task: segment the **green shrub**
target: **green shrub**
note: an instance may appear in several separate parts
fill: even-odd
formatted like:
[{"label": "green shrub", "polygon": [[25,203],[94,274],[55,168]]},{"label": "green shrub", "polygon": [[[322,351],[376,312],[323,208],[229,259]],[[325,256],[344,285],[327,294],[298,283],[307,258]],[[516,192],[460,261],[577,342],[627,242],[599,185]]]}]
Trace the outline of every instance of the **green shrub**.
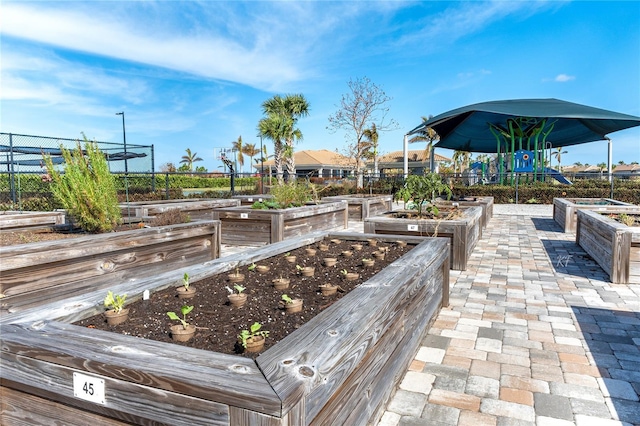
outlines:
[{"label": "green shrub", "polygon": [[108,232],[116,226],[120,218],[115,182],[115,178],[111,174],[105,157],[98,148],[97,144],[89,142],[85,139],[85,147],[83,151],[79,142],[77,148],[71,151],[61,146],[62,154],[65,161],[64,174],[56,170],[50,156],[45,156],[45,162],[48,173],[52,180],[51,189],[55,197],[70,214],[81,228],[88,232]]}]

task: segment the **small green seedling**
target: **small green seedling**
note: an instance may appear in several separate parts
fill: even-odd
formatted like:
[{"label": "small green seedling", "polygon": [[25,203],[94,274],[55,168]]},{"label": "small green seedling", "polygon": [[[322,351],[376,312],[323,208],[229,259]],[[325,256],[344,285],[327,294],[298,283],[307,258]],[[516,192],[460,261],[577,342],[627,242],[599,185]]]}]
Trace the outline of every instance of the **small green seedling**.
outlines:
[{"label": "small green seedling", "polygon": [[373,260],[370,258],[363,258],[362,261],[367,262],[369,262]]},{"label": "small green seedling", "polygon": [[246,348],[247,340],[257,336],[261,336],[265,338],[269,336],[269,331],[260,331],[262,325],[256,321],[254,324],[250,326],[250,330],[242,330],[238,337],[243,347]]},{"label": "small green seedling", "polygon": [[281,297],[285,304],[289,304],[293,303],[293,299],[291,299],[288,295],[284,294]]},{"label": "small green seedling", "polygon": [[189,306],[185,305],[181,307],[181,312],[183,316],[183,319],[178,316],[173,312],[167,312],[168,317],[173,320],[177,320],[181,322],[185,330],[187,329],[189,325],[186,320],[186,316],[193,310],[194,306]]},{"label": "small green seedling", "polygon": [[339,272],[343,275],[347,275],[348,273],[349,272],[345,269],[343,269]]},{"label": "small green seedling", "polygon": [[121,295],[114,295],[112,291],[109,291],[104,300],[105,307],[118,313],[124,308],[124,304],[126,299],[127,294]]},{"label": "small green seedling", "polygon": [[183,285],[186,290],[190,289],[189,288],[190,283],[189,281],[189,277],[188,273],[185,272],[183,276]]},{"label": "small green seedling", "polygon": [[288,257],[292,254],[289,252],[288,252],[284,254],[284,257]]},{"label": "small green seedling", "polygon": [[248,268],[249,272],[250,271],[256,270],[255,269],[257,265],[254,263],[252,263]]},{"label": "small green seedling", "polygon": [[296,263],[296,268],[298,271],[302,271],[304,268],[297,264]]},{"label": "small green seedling", "polygon": [[237,284],[235,285],[234,286],[235,291],[236,289],[237,294],[240,294],[247,288]]}]

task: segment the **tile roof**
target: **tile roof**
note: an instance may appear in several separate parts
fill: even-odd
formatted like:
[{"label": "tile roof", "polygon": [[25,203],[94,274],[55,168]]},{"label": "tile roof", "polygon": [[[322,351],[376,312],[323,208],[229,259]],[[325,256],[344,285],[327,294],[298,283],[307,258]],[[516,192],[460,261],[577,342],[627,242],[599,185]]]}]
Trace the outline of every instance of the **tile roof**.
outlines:
[{"label": "tile roof", "polygon": [[[378,159],[379,163],[401,163],[404,161],[403,150],[388,153],[383,155]],[[409,162],[425,162],[429,160],[429,156],[425,154],[425,150],[408,150],[408,158]],[[442,161],[453,161],[449,158],[435,153],[435,161],[441,162]]]},{"label": "tile roof", "polygon": [[[324,166],[325,167],[338,167],[347,168],[351,167],[349,158],[334,151],[324,150],[306,150],[294,152],[294,159],[297,168],[316,167]],[[264,162],[264,166],[274,166],[274,159],[270,159]],[[259,168],[260,164],[253,166]]]}]

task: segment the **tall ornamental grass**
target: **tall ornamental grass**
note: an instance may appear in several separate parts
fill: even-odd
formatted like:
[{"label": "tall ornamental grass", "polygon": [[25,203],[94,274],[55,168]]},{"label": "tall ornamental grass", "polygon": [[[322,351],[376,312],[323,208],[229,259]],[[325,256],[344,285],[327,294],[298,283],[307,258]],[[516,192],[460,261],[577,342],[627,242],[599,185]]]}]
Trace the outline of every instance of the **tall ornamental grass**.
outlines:
[{"label": "tall ornamental grass", "polygon": [[52,179],[52,192],[81,228],[87,232],[98,233],[111,231],[120,221],[120,210],[118,204],[115,179],[109,170],[107,160],[96,144],[88,141],[85,136],[85,148],[83,152],[79,141],[76,149],[71,151],[61,146],[62,155],[65,161],[64,173],[60,173],[54,166],[50,156],[45,155],[44,160],[48,173]]}]

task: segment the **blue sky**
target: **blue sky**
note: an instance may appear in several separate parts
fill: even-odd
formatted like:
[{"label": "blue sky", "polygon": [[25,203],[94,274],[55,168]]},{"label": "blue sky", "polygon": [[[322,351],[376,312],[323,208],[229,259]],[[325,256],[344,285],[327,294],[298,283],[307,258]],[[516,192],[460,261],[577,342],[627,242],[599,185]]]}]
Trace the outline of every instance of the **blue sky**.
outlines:
[{"label": "blue sky", "polygon": [[[104,1],[1,1],[1,30],[0,132],[76,138],[83,132],[92,140],[122,142],[122,120],[115,112],[125,111],[127,143],[155,146],[156,168],[169,161],[178,164],[187,147],[206,160],[196,164],[219,171],[213,148],[228,148],[241,135],[245,143],[259,143],[256,127],[261,115],[261,103],[275,94],[302,93],[310,103],[310,115],[297,123],[305,138],[295,149],[344,149],[345,133],[327,131],[328,117],[336,111],[350,79],[368,77],[391,97],[389,117],[399,122],[399,129],[380,134],[381,152],[401,150],[403,135],[421,123],[421,116],[436,115],[468,104],[499,99],[556,98],[640,117],[640,1],[548,1],[368,2]],[[614,163],[640,161],[640,127],[611,134]],[[563,165],[577,162],[595,164],[606,161],[606,141],[564,148]],[[439,154],[451,156],[451,150],[438,150]]]}]

